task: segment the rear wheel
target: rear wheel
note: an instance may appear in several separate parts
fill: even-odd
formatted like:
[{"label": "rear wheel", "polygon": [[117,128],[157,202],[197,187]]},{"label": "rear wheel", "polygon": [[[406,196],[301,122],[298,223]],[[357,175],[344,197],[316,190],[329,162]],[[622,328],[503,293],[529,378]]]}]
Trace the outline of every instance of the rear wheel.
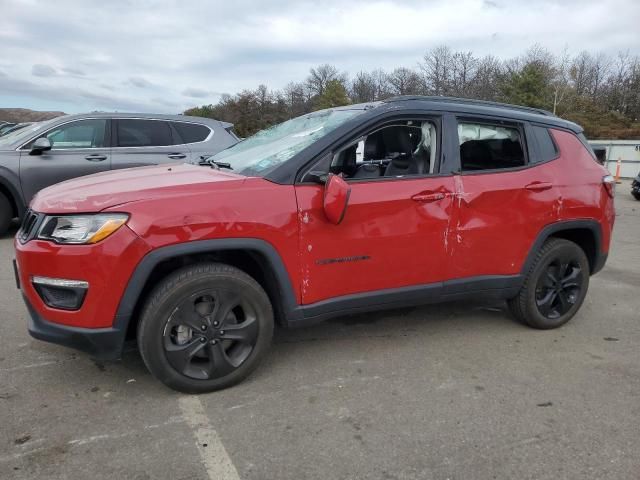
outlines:
[{"label": "rear wheel", "polygon": [[11,221],[13,218],[13,209],[9,200],[4,194],[0,193],[0,235],[5,234],[9,228]]},{"label": "rear wheel", "polygon": [[175,272],[162,281],[153,291],[143,311],[138,330],[138,343],[141,356],[153,376],[171,388],[188,393],[208,392],[228,387],[240,382],[257,367],[269,348],[274,328],[273,312],[268,296],[254,279],[240,270],[224,264],[207,263],[189,266]]},{"label": "rear wheel", "polygon": [[516,297],[508,301],[509,308],[517,319],[535,328],[544,329],[556,328],[566,323],[576,314],[584,300],[588,289],[590,272],[588,261],[584,252],[578,245],[568,240],[552,238],[543,245],[526,277],[524,285]]}]

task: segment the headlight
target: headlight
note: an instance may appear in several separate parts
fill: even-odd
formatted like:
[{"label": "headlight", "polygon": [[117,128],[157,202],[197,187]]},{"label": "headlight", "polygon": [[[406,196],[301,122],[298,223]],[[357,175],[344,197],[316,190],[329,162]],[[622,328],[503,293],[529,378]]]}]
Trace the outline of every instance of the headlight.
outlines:
[{"label": "headlight", "polygon": [[121,227],[128,220],[128,215],[124,214],[97,214],[93,215],[80,215],[46,216],[36,238],[63,244],[91,244],[96,243],[109,236]]}]

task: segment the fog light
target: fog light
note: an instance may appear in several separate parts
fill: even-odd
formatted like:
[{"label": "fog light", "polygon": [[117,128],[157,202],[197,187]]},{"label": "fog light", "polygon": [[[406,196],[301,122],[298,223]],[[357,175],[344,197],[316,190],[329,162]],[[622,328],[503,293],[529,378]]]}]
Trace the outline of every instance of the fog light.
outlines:
[{"label": "fog light", "polygon": [[37,276],[33,276],[31,280],[34,288],[46,305],[52,308],[67,310],[77,310],[81,307],[89,287],[89,283],[85,281],[62,279]]}]

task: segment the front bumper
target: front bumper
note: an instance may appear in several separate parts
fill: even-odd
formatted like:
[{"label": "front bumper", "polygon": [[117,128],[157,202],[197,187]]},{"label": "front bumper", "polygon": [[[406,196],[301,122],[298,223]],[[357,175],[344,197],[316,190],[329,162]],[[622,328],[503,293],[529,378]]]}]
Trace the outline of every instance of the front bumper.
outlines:
[{"label": "front bumper", "polygon": [[28,298],[23,295],[30,317],[28,328],[29,334],[36,339],[73,348],[88,353],[93,357],[102,360],[115,360],[121,357],[126,334],[126,328],[86,328],[74,327],[52,323],[41,317],[31,304]]},{"label": "front bumper", "polygon": [[[29,332],[34,338],[79,349],[101,359],[114,359],[120,356],[128,327],[129,316],[118,316],[117,312],[126,287],[137,265],[150,249],[146,243],[125,225],[104,241],[91,245],[60,245],[47,241],[32,239],[22,243],[19,238],[15,240],[16,260],[15,267],[18,286],[21,290],[30,315]],[[63,309],[59,303],[49,301],[38,290],[38,278],[55,280],[68,279],[86,282],[86,294],[77,309]]]}]

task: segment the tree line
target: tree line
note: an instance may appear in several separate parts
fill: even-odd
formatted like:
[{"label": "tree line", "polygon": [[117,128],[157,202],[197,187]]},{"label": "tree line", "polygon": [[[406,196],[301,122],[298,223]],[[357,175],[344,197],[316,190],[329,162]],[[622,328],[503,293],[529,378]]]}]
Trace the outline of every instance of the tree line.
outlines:
[{"label": "tree line", "polygon": [[310,69],[306,80],[288,83],[282,90],[271,90],[265,85],[260,85],[254,90],[244,90],[234,95],[224,94],[217,104],[204,105],[184,111],[186,115],[204,116],[234,123],[236,133],[243,138],[282,121],[316,110],[350,104],[377,101],[400,95],[428,95],[461,97],[503,102],[546,109],[562,117],[582,125],[588,138],[640,138],[640,60],[628,52],[621,52],[616,56],[584,51],[573,55],[567,50],[557,56],[537,44],[518,57],[503,60],[491,55],[480,57],[469,51],[457,51],[445,46],[438,46],[428,51],[414,68],[398,67],[392,71],[376,70],[358,72],[352,76],[327,63]]}]

